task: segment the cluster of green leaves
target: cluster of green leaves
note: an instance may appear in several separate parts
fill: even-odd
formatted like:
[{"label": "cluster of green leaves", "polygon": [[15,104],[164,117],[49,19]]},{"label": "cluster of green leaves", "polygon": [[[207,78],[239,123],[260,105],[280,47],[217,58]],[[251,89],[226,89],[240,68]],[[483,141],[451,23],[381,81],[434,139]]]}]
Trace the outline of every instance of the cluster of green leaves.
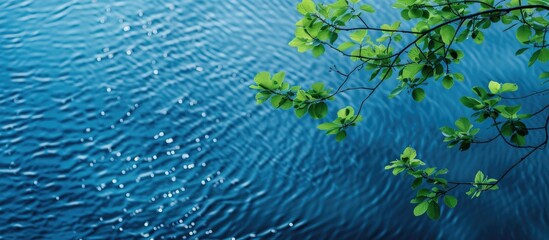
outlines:
[{"label": "cluster of green leaves", "polygon": [[326,131],[326,134],[329,135],[335,134],[338,142],[346,138],[347,134],[346,130],[348,126],[357,126],[355,125],[363,120],[362,115],[355,115],[355,110],[349,106],[339,110],[337,114],[337,118],[333,121],[320,124],[317,128],[323,131]]},{"label": "cluster of green leaves", "polygon": [[453,147],[459,143],[460,145],[459,149],[463,151],[469,149],[474,139],[474,136],[481,130],[478,128],[474,128],[468,118],[463,117],[455,121],[455,126],[458,128],[456,129],[450,127],[446,127],[439,128],[444,136],[444,142],[448,142],[448,147]]},{"label": "cluster of green leaves", "polygon": [[[476,121],[480,123],[488,119],[492,119],[500,134],[505,137],[510,137],[511,142],[519,146],[524,146],[526,143],[526,137],[529,132],[527,127],[523,120],[530,118],[532,114],[519,114],[521,107],[520,105],[515,105],[511,106],[500,104],[502,98],[502,94],[509,92],[513,92],[518,90],[518,85],[511,83],[503,83],[503,84],[493,81],[489,81],[488,90],[481,87],[473,87],[473,91],[477,97],[473,97],[463,96],[460,100],[463,105],[475,111],[475,113],[471,116],[476,117]],[[445,137],[448,138],[448,136],[451,131],[446,127],[441,129]],[[470,144],[473,139],[471,138],[479,131],[474,131],[474,134],[469,134],[473,136],[467,136],[467,140]],[[469,122],[466,118],[458,120],[466,124]],[[449,146],[455,145],[452,139]],[[468,149],[468,145],[465,149],[460,148],[462,151]]]},{"label": "cluster of green leaves", "polygon": [[496,185],[498,181],[498,180],[493,178],[489,178],[482,172],[480,171],[479,170],[475,176],[474,181],[471,188],[465,193],[468,195],[472,198],[479,197],[482,192],[490,190],[497,190],[500,188]]},{"label": "cluster of green leaves", "polygon": [[[486,176],[480,171],[477,172],[473,182],[469,183],[459,183],[449,182],[441,176],[447,174],[448,170],[444,169],[437,170],[435,167],[425,168],[425,163],[419,159],[415,158],[418,156],[414,148],[407,147],[400,156],[400,158],[390,162],[384,169],[392,171],[393,175],[397,175],[402,173],[406,173],[414,178],[411,185],[412,189],[417,190],[416,195],[410,202],[416,205],[413,210],[414,216],[420,216],[426,213],[429,218],[436,220],[440,217],[440,199],[442,198],[445,205],[450,208],[455,208],[458,202],[457,198],[447,193],[452,190],[457,186],[463,184],[468,184],[473,186],[465,193],[473,198],[479,197],[482,192],[490,190],[498,190],[498,180]],[[428,184],[428,187],[419,188]]]},{"label": "cluster of green leaves", "polygon": [[[418,102],[426,98],[424,87],[431,80],[438,81],[446,89],[450,89],[458,82],[464,81],[464,76],[450,69],[451,64],[459,64],[465,55],[463,51],[454,47],[459,43],[471,40],[480,45],[485,39],[484,32],[494,24],[504,24],[515,30],[516,39],[524,46],[514,54],[531,53],[528,67],[537,62],[546,63],[549,59],[547,36],[549,29],[548,11],[549,7],[547,0],[484,0],[472,1],[426,0],[395,0],[393,7],[399,9],[401,18],[413,25],[408,30],[401,27],[410,25],[398,21],[382,24],[378,27],[372,27],[363,18],[363,14],[371,14],[376,11],[372,5],[361,4],[359,0],[335,0],[331,3],[319,3],[312,0],[302,0],[296,7],[302,17],[296,24],[295,36],[289,44],[300,52],[311,52],[313,56],[320,57],[329,49],[360,63],[358,68],[369,72],[368,82],[378,80],[374,87],[359,87],[354,89],[365,89],[371,91],[360,107],[386,79],[393,77],[399,82],[388,97],[393,98],[406,90]],[[425,163],[416,158],[416,151],[408,147],[401,156],[385,168],[397,175],[404,172],[414,177],[412,189],[429,184],[428,188],[420,188],[411,203],[415,204],[414,213],[417,217],[426,213],[431,219],[438,219],[440,215],[439,199],[443,198],[446,205],[451,208],[456,207],[457,199],[447,193],[460,185],[471,185],[468,195],[478,197],[483,191],[496,190],[498,180],[487,178],[479,170],[473,182],[450,182],[451,187],[446,179],[440,176],[447,173],[447,169],[424,168]],[[487,88],[473,87],[474,96],[465,96],[460,99],[461,103],[474,111],[473,116],[478,124],[491,119],[499,135],[512,147],[525,146],[528,129],[523,120],[533,115],[520,113],[521,105],[502,105],[502,95],[518,90],[517,84],[499,83],[492,81]],[[333,94],[323,83],[315,83],[308,91],[284,82],[284,73],[277,73],[271,78],[269,73],[264,72],[257,75],[251,88],[257,90],[256,99],[259,105],[269,99],[274,108],[292,109],[299,118],[307,114],[316,119],[325,118],[328,113],[327,100],[333,100],[334,96],[346,90],[340,90],[355,70],[346,75],[346,79]],[[461,151],[468,150],[473,143],[482,143],[475,138],[479,131],[468,118],[459,118],[455,123],[455,127],[441,127],[445,142],[451,147],[458,145]],[[335,135],[338,142],[346,138],[348,126],[355,126],[363,118],[351,106],[338,110],[336,120],[320,124],[316,127],[330,135]],[[549,80],[549,72],[540,73],[540,78]],[[396,42],[400,49],[395,49]]]},{"label": "cluster of green leaves", "polygon": [[303,116],[307,113],[314,119],[321,119],[327,116],[328,111],[328,107],[324,100],[333,100],[333,97],[330,96],[330,89],[326,89],[323,83],[317,82],[312,85],[312,89],[306,91],[301,89],[297,91],[295,100],[294,101],[295,112],[297,116],[301,118]]},{"label": "cluster of green leaves", "polygon": [[254,81],[256,84],[249,87],[258,91],[256,94],[256,103],[261,104],[270,99],[271,105],[275,108],[279,108],[286,110],[293,108],[296,115],[301,118],[308,113],[313,119],[320,119],[326,117],[329,108],[325,102],[327,100],[333,100],[333,98],[330,94],[331,89],[325,89],[324,84],[320,82],[314,83],[311,90],[304,90],[299,86],[290,86],[290,84],[284,81],[285,76],[285,72],[278,72],[271,77],[270,72],[260,72],[255,76]]},{"label": "cluster of green leaves", "polygon": [[[416,205],[413,211],[415,216],[420,216],[426,213],[429,218],[436,220],[440,217],[440,207],[439,202],[441,197],[448,208],[454,208],[457,204],[457,199],[453,196],[446,194],[449,190],[448,181],[441,176],[448,172],[447,168],[438,170],[434,167],[426,168],[420,168],[426,164],[418,158],[417,160],[417,153],[413,148],[407,147],[400,156],[400,158],[390,162],[391,163],[384,168],[387,170],[392,170],[393,175],[397,175],[404,172],[413,177],[414,179],[411,186],[413,190],[417,189],[416,197],[411,200],[411,203]],[[418,188],[421,186],[428,184],[431,186],[427,188]]]},{"label": "cluster of green leaves", "polygon": [[261,104],[270,99],[273,107],[277,108],[288,109],[292,107],[292,97],[295,91],[299,89],[299,87],[292,87],[286,82],[284,82],[285,74],[284,72],[279,72],[275,74],[272,78],[269,72],[260,72],[255,76],[254,81],[257,85],[251,85],[250,88],[260,91],[256,95],[256,103]]},{"label": "cluster of green leaves", "polygon": [[[326,89],[324,83],[320,82],[313,83],[310,90],[304,90],[299,86],[292,86],[285,81],[285,72],[278,72],[271,77],[270,72],[259,72],[254,79],[255,85],[251,85],[250,88],[258,91],[256,94],[256,103],[261,104],[269,100],[271,104],[274,108],[279,108],[285,110],[293,109],[296,116],[300,118],[307,114],[314,119],[322,119],[326,117],[328,113],[328,106],[325,101],[334,99],[331,93],[331,89]],[[355,125],[363,120],[362,116],[356,115],[354,109],[349,106],[339,110],[337,114],[337,118],[331,122],[321,124],[317,127],[325,132],[329,135],[336,134],[336,141],[342,141],[347,135],[346,129],[351,126],[357,126]]]},{"label": "cluster of green leaves", "polygon": [[[518,7],[521,2],[515,0],[502,4],[495,4],[493,0],[473,1],[421,0],[398,0],[392,5],[401,10],[401,16],[404,20],[416,22],[409,32],[400,29],[401,22],[397,21],[390,24],[383,24],[378,28],[365,27],[361,28],[344,28],[358,19],[362,21],[361,15],[376,12],[370,4],[360,4],[360,0],[338,0],[330,4],[315,3],[311,0],[303,0],[298,6],[298,10],[304,17],[297,22],[295,36],[289,45],[297,48],[299,52],[311,51],[316,58],[325,52],[326,46],[333,48],[354,60],[366,61],[366,70],[372,70],[370,80],[374,79],[381,73],[382,79],[386,79],[396,72],[399,83],[389,97],[393,97],[405,90],[410,90],[414,100],[421,101],[427,96],[422,86],[429,79],[440,80],[444,88],[450,89],[456,81],[463,81],[463,75],[450,72],[449,63],[458,63],[465,56],[461,50],[452,48],[452,43],[458,43],[471,39],[480,45],[484,40],[484,31],[494,23],[520,25],[517,29],[517,39],[522,43],[530,46],[519,50],[521,54],[530,48],[538,49],[532,53],[530,65],[537,61],[544,62],[549,61],[549,53],[545,39],[549,22],[543,14],[544,9],[532,8],[508,11],[494,11],[500,9]],[[390,43],[402,41],[404,33],[413,35],[412,43],[397,53]],[[340,37],[342,31],[349,32],[347,39]],[[529,1],[529,4],[548,4],[541,1]],[[470,15],[474,9],[478,14],[484,10],[485,14]],[[407,59],[402,55],[407,52]]]}]

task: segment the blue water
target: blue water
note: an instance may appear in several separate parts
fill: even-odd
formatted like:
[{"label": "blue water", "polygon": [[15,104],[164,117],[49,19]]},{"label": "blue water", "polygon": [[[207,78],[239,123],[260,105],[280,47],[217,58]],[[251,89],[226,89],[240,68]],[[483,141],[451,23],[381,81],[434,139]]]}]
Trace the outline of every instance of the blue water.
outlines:
[{"label": "blue water", "polygon": [[[298,0],[216,0],[208,1],[186,0],[104,0],[2,0],[0,4],[0,207],[0,239],[87,239],[174,238],[225,239],[229,238],[304,239],[475,239],[548,239],[549,233],[548,150],[539,151],[501,182],[499,191],[486,193],[478,199],[470,200],[465,195],[466,187],[455,190],[460,202],[455,210],[444,209],[438,222],[412,215],[410,179],[393,176],[382,168],[408,145],[418,149],[420,158],[432,165],[450,168],[449,179],[471,180],[478,169],[495,178],[526,151],[510,149],[500,141],[490,145],[474,146],[468,153],[446,148],[437,129],[471,113],[457,102],[474,85],[486,85],[491,78],[503,82],[518,82],[523,93],[544,88],[536,77],[545,66],[539,64],[527,69],[528,55],[513,57],[519,46],[512,32],[501,33],[501,26],[485,33],[488,45],[462,44],[467,58],[452,70],[465,73],[467,81],[446,92],[438,83],[427,87],[428,99],[416,104],[407,93],[390,101],[387,96],[397,81],[389,80],[364,108],[365,122],[351,131],[346,141],[338,143],[314,128],[318,122],[307,118],[297,120],[292,113],[255,105],[254,93],[248,88],[256,72],[285,70],[290,82],[306,85],[321,79],[334,88],[342,79],[327,69],[334,64],[349,70],[353,64],[334,53],[317,59],[288,47],[298,15],[294,7]],[[389,3],[371,2],[381,9],[367,20],[379,24],[393,21],[396,12],[385,8]],[[357,105],[364,93],[345,93],[331,106]],[[540,106],[526,100],[524,110],[533,112]],[[535,102],[549,102],[549,96],[537,96]],[[532,119],[532,125],[542,126],[544,119]],[[491,136],[490,130],[483,126],[483,136]],[[541,135],[532,134],[532,141],[541,139]]]}]

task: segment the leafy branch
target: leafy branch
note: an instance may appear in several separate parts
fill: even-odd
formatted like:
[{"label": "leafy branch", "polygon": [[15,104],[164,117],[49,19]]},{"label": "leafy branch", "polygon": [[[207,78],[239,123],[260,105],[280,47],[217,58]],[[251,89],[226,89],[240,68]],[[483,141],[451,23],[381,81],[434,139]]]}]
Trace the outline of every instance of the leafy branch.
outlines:
[{"label": "leafy branch", "polygon": [[[254,79],[255,85],[249,86],[256,91],[256,102],[260,104],[269,100],[273,107],[286,110],[293,109],[298,118],[308,115],[315,119],[323,119],[329,115],[328,101],[334,100],[339,94],[350,91],[367,91],[356,109],[351,106],[345,106],[339,109],[334,120],[321,123],[316,127],[341,141],[347,137],[349,127],[355,126],[364,119],[361,113],[366,103],[381,85],[396,74],[397,85],[388,97],[394,97],[405,91],[411,93],[413,99],[419,102],[426,98],[426,91],[421,87],[432,81],[440,81],[444,89],[451,89],[456,83],[466,81],[461,73],[451,71],[451,64],[459,64],[465,55],[463,51],[455,48],[456,44],[470,40],[481,45],[484,41],[484,30],[496,24],[510,25],[506,30],[515,29],[516,39],[524,46],[514,54],[531,53],[527,66],[549,62],[549,51],[547,41],[549,3],[545,0],[507,0],[496,3],[492,0],[395,0],[393,7],[399,9],[404,20],[413,23],[413,28],[403,29],[400,20],[377,27],[365,21],[362,15],[374,13],[376,8],[368,4],[360,4],[360,0],[336,0],[331,4],[316,3],[312,0],[304,0],[296,6],[302,17],[296,24],[295,38],[288,44],[301,52],[311,52],[314,57],[322,56],[327,48],[358,63],[348,73],[332,67],[343,79],[334,90],[325,87],[324,81],[314,82],[309,90],[298,86],[293,86],[286,82],[284,72],[278,72],[272,76],[267,72],[260,72]],[[406,173],[414,178],[412,188],[429,185],[430,187],[419,189],[412,203],[416,205],[413,212],[417,216],[426,214],[433,219],[439,219],[441,200],[450,208],[457,206],[457,198],[447,194],[460,186],[470,186],[467,194],[473,198],[486,191],[498,189],[498,185],[515,167],[528,158],[535,152],[546,148],[548,139],[549,104],[532,113],[521,113],[521,105],[506,102],[546,95],[549,90],[541,90],[518,97],[507,95],[518,90],[517,83],[499,83],[491,80],[487,88],[477,86],[472,88],[474,96],[464,96],[459,101],[466,107],[474,111],[472,117],[477,124],[488,120],[495,132],[494,136],[484,140],[477,138],[480,128],[475,128],[469,117],[461,117],[455,121],[455,127],[442,127],[443,140],[450,148],[459,145],[460,151],[466,151],[476,144],[486,145],[501,139],[511,148],[528,149],[527,153],[511,166],[498,178],[489,178],[482,171],[478,171],[473,181],[449,181],[442,176],[447,173],[446,169],[438,170],[434,167],[424,168],[425,163],[416,158],[417,154],[412,148],[406,148],[401,156],[386,167],[395,174]],[[531,131],[545,131],[545,138],[542,142],[532,143],[528,136]],[[545,117],[545,126],[528,126],[529,121],[537,117]],[[371,75],[366,79],[354,79],[358,71],[366,71]],[[545,71],[539,76],[545,83],[549,81],[549,72]],[[359,80],[360,86],[346,87],[349,82]]]}]

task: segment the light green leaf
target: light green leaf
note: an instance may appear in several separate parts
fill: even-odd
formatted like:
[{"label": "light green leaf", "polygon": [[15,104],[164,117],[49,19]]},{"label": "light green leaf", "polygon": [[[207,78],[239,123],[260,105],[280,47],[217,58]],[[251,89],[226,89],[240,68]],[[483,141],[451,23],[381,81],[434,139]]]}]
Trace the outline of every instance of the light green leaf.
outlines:
[{"label": "light green leaf", "polygon": [[295,114],[298,118],[302,118],[307,112],[307,108],[295,108],[294,112]]},{"label": "light green leaf", "polygon": [[517,84],[509,83],[504,83],[501,87],[499,91],[500,93],[509,92],[513,92],[518,90],[518,86]]},{"label": "light green leaf", "polygon": [[365,30],[359,30],[355,31],[350,34],[350,38],[355,41],[359,43],[362,43],[367,33],[367,31]]},{"label": "light green leaf", "polygon": [[304,0],[301,2],[301,6],[303,10],[307,13],[314,13],[316,11],[315,6],[315,2],[314,4],[313,0]]},{"label": "light green leaf", "polygon": [[344,42],[340,45],[339,45],[337,49],[341,51],[344,51],[356,45],[356,43],[352,42]]},{"label": "light green leaf", "polygon": [[340,109],[337,113],[338,117],[341,118],[346,119],[354,116],[354,110],[351,106]]},{"label": "light green leaf", "polygon": [[478,171],[476,175],[475,176],[474,182],[477,183],[483,183],[485,177],[483,173],[481,172],[483,171]]},{"label": "light green leaf", "polygon": [[316,92],[320,92],[324,91],[324,89],[325,87],[323,82],[314,82],[316,83],[312,84],[312,86],[311,86],[314,91]]},{"label": "light green leaf", "polygon": [[286,73],[282,71],[280,72],[279,72],[273,75],[272,79],[275,83],[276,84],[280,84],[284,82],[285,74]]},{"label": "light green leaf", "polygon": [[338,128],[340,125],[330,122],[325,122],[327,123],[323,123],[317,126],[318,129],[321,130],[325,131],[330,130],[336,128]]},{"label": "light green leaf", "polygon": [[492,94],[496,94],[499,93],[499,92],[501,88],[501,84],[494,81],[490,81],[488,85],[488,87],[490,91]]},{"label": "light green leaf", "polygon": [[477,33],[475,37],[474,38],[474,42],[478,44],[481,44],[484,40],[484,36],[483,32],[479,31],[477,31]]},{"label": "light green leaf", "polygon": [[257,74],[256,75],[254,79],[254,82],[258,84],[258,85],[263,83],[268,82],[270,81],[271,77],[269,72],[260,72]]},{"label": "light green leaf", "polygon": [[256,104],[261,104],[265,102],[271,95],[272,94],[262,92],[258,92],[260,93],[257,93],[255,97],[256,101]]},{"label": "light green leaf", "polygon": [[429,202],[427,201],[425,201],[420,203],[414,208],[413,212],[415,216],[420,216],[424,214],[428,209],[429,207]]},{"label": "light green leaf", "polygon": [[455,122],[456,128],[457,126],[459,130],[467,132],[468,131],[473,127],[470,122],[468,118],[462,117],[464,118],[460,118],[457,120]]},{"label": "light green leaf", "polygon": [[271,98],[271,103],[274,108],[279,108],[281,105],[281,101],[283,100],[283,96],[281,95],[276,95]]},{"label": "light green leaf", "polygon": [[423,69],[424,65],[425,64],[415,63],[414,63],[406,65],[403,69],[402,76],[404,78],[411,78],[415,77],[415,75]]},{"label": "light green leaf", "polygon": [[449,25],[444,25],[440,30],[440,34],[444,43],[447,45],[449,45],[454,37],[456,33],[456,32],[453,26]]},{"label": "light green leaf", "polygon": [[360,9],[367,12],[374,13],[375,11],[375,9],[373,8],[374,7],[368,4],[364,4],[360,6]]},{"label": "light green leaf", "polygon": [[408,158],[409,160],[414,159],[417,155],[417,154],[416,150],[410,147],[407,147],[403,152],[402,158]]}]

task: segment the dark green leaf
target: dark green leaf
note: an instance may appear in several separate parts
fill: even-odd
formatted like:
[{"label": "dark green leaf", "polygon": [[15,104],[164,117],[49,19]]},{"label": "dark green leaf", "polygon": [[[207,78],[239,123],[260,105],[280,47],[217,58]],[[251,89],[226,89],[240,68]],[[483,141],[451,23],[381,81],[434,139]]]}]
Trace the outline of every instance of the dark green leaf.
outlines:
[{"label": "dark green leaf", "polygon": [[424,99],[426,95],[424,90],[421,88],[417,88],[412,91],[412,96],[414,100],[419,102],[423,100]]},{"label": "dark green leaf", "polygon": [[455,205],[456,207],[458,201],[455,197],[450,195],[446,195],[444,198],[444,203],[450,208],[455,208]]},{"label": "dark green leaf", "polygon": [[440,217],[440,208],[439,206],[436,202],[432,201],[429,204],[427,212],[428,217],[432,219],[433,220],[438,220]]},{"label": "dark green leaf", "polygon": [[442,80],[442,84],[444,88],[449,89],[454,85],[454,83],[453,78],[449,75],[445,76]]},{"label": "dark green leaf", "polygon": [[531,34],[532,34],[531,29],[527,24],[520,26],[517,30],[516,34],[516,38],[520,41],[519,42],[523,43],[527,42],[530,38]]},{"label": "dark green leaf", "polygon": [[336,136],[336,141],[340,142],[341,141],[345,139],[347,135],[346,132],[347,131],[340,131]]}]

